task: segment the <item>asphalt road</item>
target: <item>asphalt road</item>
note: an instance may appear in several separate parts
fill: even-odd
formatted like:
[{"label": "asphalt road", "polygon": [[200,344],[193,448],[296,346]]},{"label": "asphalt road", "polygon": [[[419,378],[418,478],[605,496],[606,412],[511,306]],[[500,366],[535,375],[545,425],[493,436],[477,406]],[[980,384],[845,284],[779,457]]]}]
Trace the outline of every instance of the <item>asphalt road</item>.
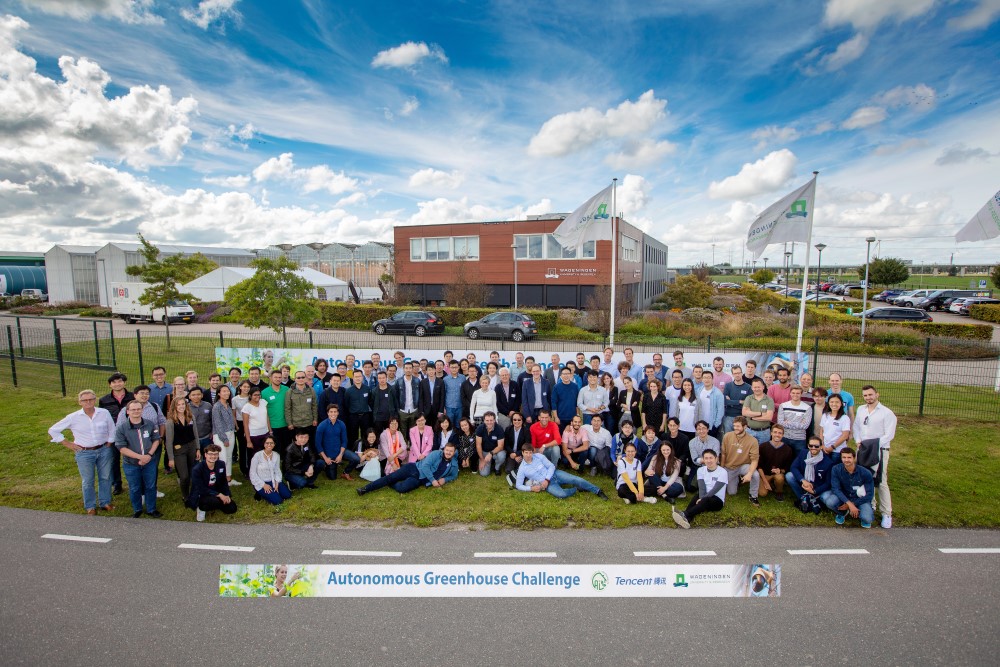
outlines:
[{"label": "asphalt road", "polygon": [[[481,531],[466,529],[309,528],[188,523],[99,517],[0,508],[0,559],[8,565],[0,632],[4,664],[262,664],[575,665],[614,664],[995,665],[1000,641],[1000,554],[943,554],[939,547],[1000,547],[1000,533],[992,531],[898,529],[889,531],[840,528],[784,529]],[[383,599],[239,600],[218,598],[218,570],[221,563],[374,563],[378,557],[321,556],[324,549],[401,551],[395,563],[471,563],[476,551],[556,552],[546,563],[781,563],[783,596],[770,599]],[[715,557],[642,558],[634,550],[715,550]],[[860,548],[869,553],[857,555],[790,555],[787,549]],[[247,553],[178,549],[181,542],[254,547]],[[104,544],[42,538],[50,533],[111,539]]]}]

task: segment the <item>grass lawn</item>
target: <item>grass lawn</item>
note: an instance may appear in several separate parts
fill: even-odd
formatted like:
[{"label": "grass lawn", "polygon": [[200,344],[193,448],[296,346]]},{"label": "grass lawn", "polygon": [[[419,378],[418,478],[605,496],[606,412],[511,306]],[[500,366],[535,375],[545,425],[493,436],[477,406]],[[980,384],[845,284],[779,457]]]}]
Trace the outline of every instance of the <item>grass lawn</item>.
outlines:
[{"label": "grass lawn", "polygon": [[[673,526],[668,504],[626,506],[615,497],[611,478],[594,478],[613,499],[609,503],[583,493],[562,502],[546,494],[512,492],[501,477],[482,478],[463,472],[455,483],[438,490],[419,490],[403,496],[388,489],[359,498],[354,490],[361,482],[320,480],[318,490],[301,490],[277,513],[265,503],[252,501],[253,490],[248,483],[234,489],[234,496],[241,509],[234,520],[210,516],[209,521],[235,521],[253,523],[330,524],[346,522],[371,522],[382,525],[440,526],[453,523],[474,524],[495,528]],[[1000,474],[1000,448],[992,438],[992,430],[973,420],[902,419],[893,446],[890,473],[894,498],[894,524],[900,526],[969,527],[1000,528],[1000,496],[996,493]],[[5,456],[0,475],[0,505],[82,513],[80,481],[71,452],[48,442],[46,428],[76,407],[75,401],[30,389],[6,389],[5,409],[0,414],[0,431],[3,435]],[[698,525],[747,526],[833,525],[832,515],[804,516],[788,502],[778,503],[771,497],[763,499],[760,510],[750,507],[744,488],[719,514],[699,516]],[[194,513],[183,507],[175,476],[161,476],[159,488],[167,494],[157,505],[168,519],[192,521]],[[115,497],[116,516],[127,516],[132,512],[126,495]],[[961,462],[963,475],[953,473]]]}]

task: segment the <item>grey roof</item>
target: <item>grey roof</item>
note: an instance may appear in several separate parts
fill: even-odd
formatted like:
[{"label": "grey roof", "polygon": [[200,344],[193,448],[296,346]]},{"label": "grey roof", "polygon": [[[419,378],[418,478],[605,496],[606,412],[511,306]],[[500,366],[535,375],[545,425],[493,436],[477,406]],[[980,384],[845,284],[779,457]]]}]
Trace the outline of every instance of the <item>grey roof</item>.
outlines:
[{"label": "grey roof", "polygon": [[56,244],[51,250],[57,248],[71,254],[94,254],[101,248],[100,246],[80,245]]},{"label": "grey roof", "polygon": [[[193,254],[199,252],[206,255],[228,255],[252,257],[253,253],[249,250],[238,248],[199,246],[183,246],[162,244],[158,244],[157,247],[162,253],[169,254]],[[137,251],[141,248],[141,244],[132,242],[111,242],[107,244],[125,251]]]}]

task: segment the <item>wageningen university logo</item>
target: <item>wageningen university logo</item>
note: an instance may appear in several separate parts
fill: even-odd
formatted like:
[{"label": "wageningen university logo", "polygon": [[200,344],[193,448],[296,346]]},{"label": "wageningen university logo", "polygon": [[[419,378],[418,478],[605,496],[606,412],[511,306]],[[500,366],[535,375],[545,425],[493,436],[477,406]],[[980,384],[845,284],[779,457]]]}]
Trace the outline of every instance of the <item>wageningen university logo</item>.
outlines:
[{"label": "wageningen university logo", "polygon": [[607,586],[609,581],[607,576],[603,571],[598,571],[593,574],[591,582],[594,589],[598,591],[603,591]]},{"label": "wageningen university logo", "polygon": [[681,587],[687,588],[688,584],[686,580],[685,574],[681,573],[677,573],[675,577],[675,581],[672,586],[676,588]]},{"label": "wageningen university logo", "polygon": [[607,213],[608,203],[601,203],[594,212],[595,213],[583,216],[576,225],[576,228],[580,228],[588,223],[592,220],[607,220],[611,216]]},{"label": "wageningen university logo", "polygon": [[794,217],[802,217],[804,218],[808,216],[807,209],[808,203],[806,199],[801,199],[794,202],[791,206],[789,212],[785,214],[786,218],[790,219]]},{"label": "wageningen university logo", "polygon": [[[808,200],[804,199],[800,199],[795,201],[784,215],[785,219],[792,219],[797,217],[808,218]],[[781,216],[780,215],[769,222],[753,228],[749,231],[747,243],[751,243],[758,237],[768,234],[771,230],[778,222]]]}]

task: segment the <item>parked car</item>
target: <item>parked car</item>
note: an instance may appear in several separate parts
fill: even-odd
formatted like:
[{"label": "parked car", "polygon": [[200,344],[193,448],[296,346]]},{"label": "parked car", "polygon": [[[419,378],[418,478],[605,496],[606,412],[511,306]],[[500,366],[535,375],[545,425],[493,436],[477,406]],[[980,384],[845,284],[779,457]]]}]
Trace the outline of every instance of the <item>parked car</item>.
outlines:
[{"label": "parked car", "polygon": [[959,312],[959,308],[971,297],[956,297],[948,306],[948,312],[957,314]]},{"label": "parked car", "polygon": [[474,340],[481,338],[510,338],[516,342],[537,337],[537,323],[526,314],[515,312],[496,312],[464,325],[464,332],[467,337]]},{"label": "parked car", "polygon": [[925,298],[936,290],[928,289],[918,289],[901,295],[890,302],[894,304],[894,305],[913,308],[921,299]]},{"label": "parked car", "polygon": [[834,283],[830,282],[824,282],[820,284],[820,291],[827,292],[833,287]]},{"label": "parked car", "polygon": [[943,289],[934,291],[926,297],[915,303],[914,306],[933,312],[937,310],[944,310],[952,304],[945,306],[945,302],[950,299],[977,297],[988,298],[992,296],[991,290],[971,290],[949,289]]},{"label": "parked car", "polygon": [[28,298],[43,301],[47,301],[48,295],[41,289],[30,288],[28,289],[23,289],[19,295],[23,298]]},{"label": "parked car", "polygon": [[846,300],[845,297],[839,295],[825,294],[819,294],[818,297],[814,295],[810,296],[808,300],[810,302],[817,302],[821,303],[826,302],[843,302]]},{"label": "parked car", "polygon": [[902,294],[902,290],[885,290],[871,298],[875,301],[888,301],[889,298],[897,296]]},{"label": "parked car", "polygon": [[[789,298],[800,299],[802,295],[802,291],[801,288],[790,288],[785,291],[783,295]],[[815,298],[817,293],[811,290],[807,292],[807,300],[811,300]]]},{"label": "parked car", "polygon": [[730,282],[724,282],[717,285],[718,289],[740,289],[741,286],[739,284]]},{"label": "parked car", "polygon": [[[896,321],[933,322],[932,317],[922,310],[917,308],[893,307],[875,307],[862,312],[864,312],[866,320],[879,321]],[[860,311],[852,314],[860,318],[862,314]]]},{"label": "parked car", "polygon": [[372,323],[372,330],[379,335],[390,333],[411,333],[419,337],[429,334],[443,334],[445,328],[444,321],[432,312],[426,311],[401,311],[388,318],[378,320]]},{"label": "parked car", "polygon": [[993,304],[1000,304],[1000,299],[989,297],[974,297],[963,300],[965,301],[959,307],[958,314],[964,316],[969,316],[971,307],[976,305]]}]

